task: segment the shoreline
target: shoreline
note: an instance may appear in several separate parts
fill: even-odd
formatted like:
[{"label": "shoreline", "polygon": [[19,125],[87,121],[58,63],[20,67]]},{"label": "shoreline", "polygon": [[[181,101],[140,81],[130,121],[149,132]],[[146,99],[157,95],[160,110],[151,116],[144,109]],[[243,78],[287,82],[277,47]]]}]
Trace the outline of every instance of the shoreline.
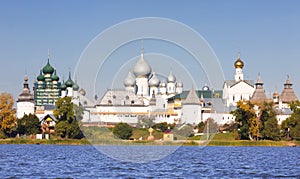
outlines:
[{"label": "shoreline", "polygon": [[[199,140],[167,141],[163,141],[157,140],[155,141],[124,141],[124,143],[117,142],[105,143],[98,142],[94,145],[129,145],[136,146],[140,145],[157,146],[223,146],[242,147],[246,146],[261,147],[295,147],[300,146],[300,141],[276,141],[264,140],[258,141],[236,140],[211,140],[207,145]],[[20,139],[11,138],[7,139],[0,139],[0,145],[18,144],[29,145],[92,145],[89,140],[85,139],[48,139],[50,140],[42,139]]]}]

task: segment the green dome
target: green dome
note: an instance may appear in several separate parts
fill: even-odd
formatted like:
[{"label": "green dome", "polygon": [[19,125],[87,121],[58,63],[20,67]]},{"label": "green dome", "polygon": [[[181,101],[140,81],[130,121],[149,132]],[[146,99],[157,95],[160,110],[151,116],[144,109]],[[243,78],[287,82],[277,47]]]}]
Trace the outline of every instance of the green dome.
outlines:
[{"label": "green dome", "polygon": [[69,78],[68,79],[65,83],[67,87],[72,87],[74,83],[71,79],[71,75],[69,71]]},{"label": "green dome", "polygon": [[80,90],[79,89],[79,85],[75,82],[73,86],[73,90],[76,91]]},{"label": "green dome", "polygon": [[42,70],[41,68],[40,73],[37,77],[37,80],[40,81],[44,81],[45,79],[43,75],[42,74]]},{"label": "green dome", "polygon": [[62,90],[66,90],[67,87],[65,83],[63,82],[60,87],[61,89]]},{"label": "green dome", "polygon": [[54,70],[54,75],[52,75],[51,79],[54,81],[59,81],[59,78],[56,74],[56,70]]},{"label": "green dome", "polygon": [[49,57],[48,60],[48,61],[46,65],[43,69],[43,73],[46,74],[53,74],[54,70],[54,68],[50,65],[49,61]]}]

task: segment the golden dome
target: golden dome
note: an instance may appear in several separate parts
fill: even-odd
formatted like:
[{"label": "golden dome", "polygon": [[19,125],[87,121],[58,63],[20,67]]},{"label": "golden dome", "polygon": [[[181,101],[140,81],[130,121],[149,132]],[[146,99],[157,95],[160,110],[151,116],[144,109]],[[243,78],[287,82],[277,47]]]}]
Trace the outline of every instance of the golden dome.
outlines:
[{"label": "golden dome", "polygon": [[234,64],[235,68],[241,68],[241,69],[244,67],[244,63],[239,57],[235,62]]}]

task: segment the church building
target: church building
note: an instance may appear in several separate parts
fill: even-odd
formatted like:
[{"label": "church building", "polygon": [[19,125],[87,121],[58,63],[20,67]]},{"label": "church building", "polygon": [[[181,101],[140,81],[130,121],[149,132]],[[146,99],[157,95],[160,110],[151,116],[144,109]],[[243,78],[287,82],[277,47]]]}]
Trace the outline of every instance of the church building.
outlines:
[{"label": "church building", "polygon": [[243,100],[250,100],[255,90],[253,80],[245,80],[244,77],[243,72],[244,62],[240,59],[240,55],[239,55],[237,60],[235,61],[234,66],[236,70],[235,76],[235,80],[227,80],[224,82],[223,89],[223,100],[224,98],[226,104],[224,104],[228,107],[236,106],[238,101]]}]

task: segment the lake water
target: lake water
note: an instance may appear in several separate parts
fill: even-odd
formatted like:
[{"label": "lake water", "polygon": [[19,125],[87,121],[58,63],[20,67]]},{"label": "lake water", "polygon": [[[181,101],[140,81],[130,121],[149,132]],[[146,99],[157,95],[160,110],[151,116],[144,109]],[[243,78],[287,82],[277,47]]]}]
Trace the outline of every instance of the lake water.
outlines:
[{"label": "lake water", "polygon": [[[181,147],[170,155],[160,160],[146,163],[134,163],[121,161],[112,159],[101,153],[92,146],[71,146],[49,145],[0,145],[0,177],[3,178],[97,178],[139,178],[143,177],[148,178],[197,178],[201,177],[230,178],[272,178],[277,177],[300,178],[300,147],[207,147],[203,148],[195,147]],[[169,150],[171,147],[157,146],[156,149],[162,150]],[[146,152],[154,150],[153,148],[143,146],[142,150]],[[129,146],[127,154],[128,156],[133,152]],[[114,151],[117,147],[112,147]],[[134,147],[139,149],[139,146]]]}]

